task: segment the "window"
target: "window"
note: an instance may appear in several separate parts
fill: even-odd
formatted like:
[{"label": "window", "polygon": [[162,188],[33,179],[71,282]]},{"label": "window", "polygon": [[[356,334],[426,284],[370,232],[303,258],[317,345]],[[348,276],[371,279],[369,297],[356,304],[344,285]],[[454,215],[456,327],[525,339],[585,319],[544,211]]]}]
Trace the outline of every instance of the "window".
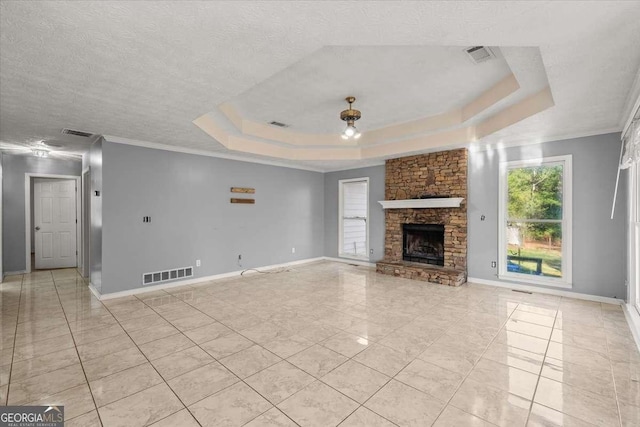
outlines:
[{"label": "window", "polygon": [[571,175],[571,155],[526,161],[502,162],[500,173],[500,217],[499,236],[500,278],[567,288],[571,288]]},{"label": "window", "polygon": [[636,162],[628,169],[630,178],[629,182],[630,192],[630,220],[632,232],[630,236],[629,253],[629,276],[633,292],[632,300],[639,314],[640,314],[640,163]]},{"label": "window", "polygon": [[340,257],[368,259],[368,190],[369,178],[359,178],[339,181],[339,248],[338,252]]}]

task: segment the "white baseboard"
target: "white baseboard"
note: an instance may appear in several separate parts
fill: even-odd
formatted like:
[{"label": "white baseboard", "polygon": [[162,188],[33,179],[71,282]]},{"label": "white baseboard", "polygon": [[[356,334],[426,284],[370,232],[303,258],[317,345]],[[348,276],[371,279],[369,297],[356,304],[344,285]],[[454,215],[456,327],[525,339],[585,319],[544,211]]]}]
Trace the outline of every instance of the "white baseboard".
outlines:
[{"label": "white baseboard", "polygon": [[624,300],[609,297],[605,297],[561,290],[542,288],[534,286],[521,284],[517,284],[477,278],[469,277],[468,276],[467,283],[473,283],[492,286],[525,291],[536,293],[546,294],[560,296],[570,298],[620,305],[625,304]]},{"label": "white baseboard", "polygon": [[22,270],[18,271],[14,271],[4,272],[3,276],[5,277],[8,276],[24,274],[28,273],[27,272],[27,270]]},{"label": "white baseboard", "polygon": [[630,304],[623,304],[623,311],[628,324],[630,328],[637,347],[640,351],[640,315],[636,309]]},{"label": "white baseboard", "polygon": [[101,294],[100,293],[95,287],[93,284],[94,283],[89,283],[89,288],[90,290],[96,298],[100,300],[103,299]]},{"label": "white baseboard", "polygon": [[375,268],[377,264],[355,259],[347,258],[324,257],[322,257],[322,258],[323,260],[351,264],[368,267]]},{"label": "white baseboard", "polygon": [[178,287],[209,281],[240,276],[244,270],[244,275],[258,274],[257,270],[269,270],[288,267],[297,265],[310,263],[324,260],[324,257],[317,257],[273,265],[258,267],[254,269],[244,269],[231,272],[208,276],[178,281],[157,285],[147,286],[124,291],[105,294],[101,294],[93,285],[89,286],[93,294],[100,300],[105,300],[140,294],[150,292]]}]

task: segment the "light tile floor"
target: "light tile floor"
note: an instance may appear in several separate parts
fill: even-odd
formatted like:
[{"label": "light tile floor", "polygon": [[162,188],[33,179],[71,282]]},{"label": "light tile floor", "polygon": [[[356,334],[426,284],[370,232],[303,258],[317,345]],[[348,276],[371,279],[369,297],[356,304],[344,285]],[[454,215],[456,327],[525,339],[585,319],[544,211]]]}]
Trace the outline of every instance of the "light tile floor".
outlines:
[{"label": "light tile floor", "polygon": [[276,274],[256,274],[98,302],[74,270],[56,270],[9,277],[1,284],[0,401],[4,404],[64,404],[68,426],[244,426],[494,426],[640,426],[640,357],[619,306],[475,285],[453,288],[379,275],[367,268],[327,262],[299,266]]}]

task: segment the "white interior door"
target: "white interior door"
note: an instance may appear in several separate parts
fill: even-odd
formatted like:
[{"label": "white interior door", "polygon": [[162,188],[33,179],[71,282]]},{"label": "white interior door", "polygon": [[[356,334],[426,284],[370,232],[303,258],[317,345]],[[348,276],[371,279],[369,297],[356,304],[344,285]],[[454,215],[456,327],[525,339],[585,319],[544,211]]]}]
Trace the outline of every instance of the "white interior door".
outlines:
[{"label": "white interior door", "polygon": [[34,178],[34,224],[32,225],[35,229],[35,269],[65,268],[77,266],[76,241],[76,181],[69,179],[54,179]]}]

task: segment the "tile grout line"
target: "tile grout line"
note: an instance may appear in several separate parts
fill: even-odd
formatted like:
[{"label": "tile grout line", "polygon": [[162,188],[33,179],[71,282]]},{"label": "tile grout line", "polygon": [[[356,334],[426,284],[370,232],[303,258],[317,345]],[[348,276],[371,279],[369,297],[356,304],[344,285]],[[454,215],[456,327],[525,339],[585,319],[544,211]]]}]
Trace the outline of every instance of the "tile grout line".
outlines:
[{"label": "tile grout line", "polygon": [[[618,419],[621,427],[622,425],[622,414],[617,388],[617,384],[616,380],[612,361],[611,357],[609,341],[605,332],[605,336],[604,340],[606,345],[607,351],[607,356],[609,360],[609,366],[612,378],[617,411],[618,411]],[[602,305],[600,305],[601,309],[602,312]],[[603,319],[604,322],[604,316]]]},{"label": "tile grout line", "polygon": [[[520,301],[517,301],[518,305],[515,309],[511,311],[511,313],[504,322],[501,327],[500,330],[504,329],[504,325],[508,322],[512,315],[516,312],[517,308],[524,303],[526,306],[526,301],[518,300]],[[482,355],[484,355],[488,349],[489,346],[494,342],[497,337],[497,333],[487,346],[480,356],[480,357],[476,363],[474,364],[474,368],[479,362],[482,358]],[[463,380],[456,390],[457,391],[461,385],[471,373],[472,370],[473,372],[473,368],[472,368]],[[523,335],[534,338],[540,339],[541,338],[534,335],[531,335],[524,333],[518,332]],[[546,356],[546,350],[545,348],[545,352],[542,356],[543,361],[542,362],[541,367],[540,369],[543,369],[542,368],[544,364],[544,360]],[[551,337],[550,337],[546,339],[547,343],[547,349],[551,341]],[[453,395],[445,405],[445,407],[443,410],[449,405],[451,400],[453,397]],[[422,393],[424,393],[420,390],[416,389],[408,384],[402,383]],[[535,388],[534,391],[534,396],[532,396],[531,401],[532,402],[530,406],[530,408],[533,404],[533,402],[535,395]],[[538,373],[537,378],[538,376],[537,380],[538,382],[541,376],[541,370]],[[556,309],[555,311],[554,320],[554,324],[555,322],[555,317],[556,317],[558,313],[558,309]],[[536,324],[531,322],[523,321],[524,323],[536,325],[538,324]],[[393,350],[395,350],[395,349],[391,347],[387,347],[387,346],[383,344],[379,344],[384,346]],[[341,330],[343,331],[353,335],[358,335],[347,331]],[[395,379],[398,374],[397,374],[390,379]],[[527,418],[530,414],[530,410],[527,414]],[[393,331],[396,331],[400,328],[397,328]],[[401,369],[405,369],[407,365],[406,364],[404,368]],[[559,307],[560,302],[559,300],[558,305]],[[467,314],[469,311],[469,309],[467,309]],[[552,330],[553,332],[553,328],[549,328]],[[333,369],[337,369],[339,367],[337,367]],[[539,326],[545,326],[543,325],[538,325]],[[498,362],[498,363],[503,364],[503,363]],[[426,393],[425,394],[429,395],[430,394]],[[485,313],[483,312],[478,312],[481,313]],[[513,368],[516,369],[520,369],[518,368]],[[538,313],[534,313],[532,314],[536,314]],[[525,371],[523,372],[527,372],[529,371]],[[396,379],[396,381],[400,381],[398,380]],[[536,387],[537,389],[537,385],[536,383]],[[390,334],[393,333],[392,331]],[[460,408],[455,407],[458,409]],[[552,316],[547,316],[550,317]],[[505,365],[508,366],[510,365]],[[454,394],[455,396],[455,391]],[[467,411],[462,411],[465,412]]]},{"label": "tile grout line", "polygon": [[[542,404],[538,402],[532,402],[539,405],[552,410],[560,413],[577,419],[590,425],[592,425],[590,421],[584,420],[578,416],[570,415],[546,405]],[[578,389],[597,396],[599,397],[604,396],[599,393],[593,392],[589,389],[581,386],[572,386]],[[600,352],[586,348],[569,345],[569,347],[573,347],[580,350],[590,351],[603,355]],[[540,378],[544,378],[555,383],[564,384],[564,382],[552,378],[539,376]],[[615,380],[612,374],[612,379],[614,382],[614,392],[616,400],[616,408],[618,408],[618,397],[617,392],[615,388]],[[548,359],[554,360],[559,362],[563,362],[563,360],[555,358],[548,356],[545,351],[544,361]],[[610,369],[612,369],[612,364],[610,360],[608,350],[606,356],[609,361]],[[550,340],[548,346],[549,347],[551,343],[562,344],[555,341]],[[621,414],[622,413],[618,412],[618,418],[621,419]],[[564,301],[567,297],[561,297]],[[600,303],[600,309],[603,303]],[[574,362],[569,362],[567,363],[571,364]],[[563,329],[557,329],[561,331]],[[584,365],[578,364],[580,366]],[[554,326],[554,330],[556,329]],[[606,340],[606,336],[604,339]],[[537,391],[537,384],[536,389]]]},{"label": "tile grout line", "polygon": [[534,390],[529,407],[526,420],[524,425],[528,424],[529,420],[531,416],[532,409],[535,402],[535,398],[538,391],[539,382],[542,377],[542,372],[544,368],[547,357],[548,350],[552,341],[551,340],[560,309],[561,304],[564,297],[560,297],[560,299],[556,313],[554,317],[554,321],[551,333],[547,341],[547,345],[544,353],[541,366],[540,371],[536,380],[536,384]]},{"label": "tile grout line", "polygon": [[[312,346],[317,345],[320,347],[330,349],[328,350],[335,351],[330,348],[325,347],[325,343],[337,334],[344,333],[352,335],[359,336],[359,334],[351,332],[347,330],[339,328],[332,327],[339,331],[339,332],[318,342],[309,341],[313,344],[305,349],[299,351],[299,352],[289,356],[292,357],[296,354],[303,352]],[[389,380],[383,386],[378,389],[378,391],[368,398],[367,401],[373,397],[393,379],[397,381],[401,381],[397,379],[399,373],[406,368],[409,364],[418,359],[417,357],[414,357],[406,364],[404,366],[400,371],[393,376],[391,376]],[[205,316],[212,319],[216,322],[218,322],[226,327],[228,327],[223,321],[219,321],[214,318],[208,314],[202,311],[197,307],[195,307],[189,303],[177,297],[174,297],[179,301],[201,313]],[[496,334],[489,343],[485,349],[479,357],[478,361],[475,362],[474,366],[464,378],[461,382],[461,384],[467,379],[475,367],[483,357],[483,355],[487,353],[489,346],[494,342],[496,342],[497,334]],[[366,346],[363,350],[348,358],[344,362],[333,368],[330,372],[332,372],[337,369],[345,363],[352,360],[356,363],[361,363],[354,359],[361,353],[366,350]],[[531,409],[534,402],[535,396],[536,390],[537,392],[538,383],[541,377],[541,370],[538,374],[535,390],[534,388],[534,396],[532,396],[529,412],[527,414],[527,420],[531,414]],[[155,311],[154,307],[149,305],[143,301],[138,299],[138,300],[143,302],[143,303],[151,308],[155,314],[162,318],[169,323],[172,327],[176,327],[172,322],[167,320],[164,315],[159,313]],[[327,386],[338,393],[343,395],[345,394],[327,384],[320,378],[312,376],[316,382],[317,381]],[[351,316],[366,322],[367,320],[366,318],[364,319],[357,316],[353,316],[347,312],[343,311],[339,309],[328,307],[332,309],[331,310]],[[219,363],[226,368],[226,366],[217,359],[200,347],[201,344],[194,343],[194,347],[198,347],[207,354],[212,357],[213,360]],[[549,348],[551,341],[551,337],[549,337],[545,351],[543,357],[542,367],[544,367],[544,362],[547,358],[547,352]],[[229,371],[239,379],[239,382],[242,382],[254,391],[259,395],[264,398],[260,393],[248,384],[244,380],[240,379],[236,374],[231,371]],[[453,395],[445,405],[445,406],[436,419],[436,423],[444,410],[451,403],[449,403],[457,391],[460,387],[459,385]],[[505,322],[506,323],[523,303],[523,301],[519,301],[516,309],[512,310],[510,315]],[[250,339],[249,340],[255,345],[271,353],[271,351],[266,348],[262,345]],[[365,404],[360,404],[356,401],[358,403],[358,407],[354,411],[347,415],[345,419],[339,422],[342,423],[354,412],[356,411]],[[61,302],[61,294],[59,288],[55,284],[55,278],[54,281],[54,286],[55,286],[59,301]],[[382,344],[376,341],[370,341],[381,346],[392,349],[392,350],[397,351],[395,348],[387,346],[386,344]],[[255,375],[275,365],[271,365],[267,367],[258,371],[247,377],[248,379],[253,375]],[[106,309],[110,314],[118,323],[121,329],[124,329],[118,320],[113,315],[108,307]],[[241,309],[242,305],[238,306],[234,303],[229,303],[225,301],[225,305],[228,305],[237,308]],[[281,413],[285,416],[290,419],[287,414],[281,411],[277,406],[272,404],[272,408],[275,408]],[[430,396],[429,394],[417,389],[410,385],[403,383],[408,387]],[[19,299],[22,297],[22,292],[24,289],[23,280],[20,284],[21,293]],[[392,334],[402,328],[402,326],[392,330],[387,336]],[[67,317],[66,312],[64,312],[65,319],[70,330],[70,324]],[[236,331],[234,328],[228,328],[235,333],[237,333],[242,336],[241,332]],[[189,331],[187,330],[185,331],[180,330],[175,334],[179,333],[183,335],[187,335],[184,333]],[[415,320],[420,315],[414,315],[411,312],[412,316],[412,320]],[[220,390],[213,394],[206,397],[206,398],[219,393],[227,388]],[[475,312],[475,310],[471,309],[466,309],[466,313]],[[150,360],[145,355],[145,359],[149,363],[155,368]],[[138,351],[140,351],[139,347],[137,343],[133,342]],[[166,417],[160,419],[162,420],[169,417],[175,414],[174,412]],[[282,358],[282,361],[286,361],[287,363],[291,363],[286,358]],[[160,376],[166,385],[167,382],[161,374]],[[297,392],[290,396],[286,397],[283,401],[288,399],[297,393]],[[555,320],[558,316],[558,311],[557,309],[554,318]],[[537,338],[539,338],[534,335],[522,334],[525,336],[531,336]],[[184,407],[188,410],[188,408],[179,398]],[[367,366],[367,368],[371,369],[375,371],[380,372],[375,369]],[[300,299],[300,296],[296,296],[297,297],[290,300]],[[74,339],[74,344],[77,353],[77,347],[75,344],[75,337]],[[349,305],[351,306],[360,304],[356,302],[356,303]],[[230,355],[224,357],[229,357],[239,352],[237,352]],[[504,323],[503,323],[500,329],[504,329]],[[610,352],[609,346],[607,346],[607,352]],[[14,343],[18,339],[14,336]],[[174,295],[167,292],[166,294],[172,296]],[[266,322],[270,320],[262,320],[261,318],[262,322]],[[435,343],[431,343],[427,348],[433,345]],[[107,340],[113,337],[108,337],[104,339]],[[254,419],[247,421],[249,424]],[[18,325],[19,314],[16,323]],[[438,337],[440,337],[446,333],[446,331]],[[280,323],[276,323],[277,326],[280,326]],[[465,307],[465,305],[460,305],[460,307]],[[260,416],[262,414],[258,414],[256,418]],[[614,388],[614,392],[616,392],[616,396],[618,395]],[[157,338],[160,339],[167,338],[165,337],[161,338]],[[14,346],[14,354],[15,352],[15,344]],[[341,354],[340,351],[336,353]],[[128,335],[127,331],[124,332]],[[177,350],[180,351],[187,349]],[[345,395],[347,398],[352,399]],[[232,299],[228,301],[234,301]],[[64,305],[62,310],[64,311]],[[294,313],[297,310],[293,310]],[[280,364],[280,361],[276,362]],[[86,378],[86,372],[85,374],[85,380]],[[620,417],[620,411],[619,413],[619,419]],[[551,327],[553,333],[553,326],[552,328]],[[176,352],[170,353],[175,354]],[[531,323],[526,321],[525,321],[527,323]],[[543,324],[539,326],[544,326]],[[196,329],[195,327],[191,329]],[[382,340],[385,338],[383,336]],[[518,367],[514,369],[519,369]],[[155,371],[159,374],[157,370]],[[271,408],[267,410],[268,412]],[[465,410],[461,412],[466,412]],[[602,305],[599,306],[602,308]],[[94,405],[95,407],[95,400]],[[12,356],[13,359],[13,353]],[[160,307],[162,306],[157,306]],[[480,312],[482,311],[477,311]],[[73,335],[73,330],[72,333]],[[428,363],[430,362],[425,362]],[[329,373],[325,374],[326,375]],[[267,400],[269,399],[264,399]]]},{"label": "tile grout line", "polygon": [[[179,333],[183,335],[188,339],[193,342],[195,347],[197,347],[212,358],[214,361],[222,366],[240,381],[221,389],[210,395],[208,395],[203,398],[192,403],[191,406],[201,401],[219,393],[241,382],[247,386],[275,408],[280,412],[284,414],[287,418],[291,419],[287,414],[280,410],[277,406],[272,403],[264,396],[241,378],[234,372],[231,370],[218,359],[212,355],[202,348],[199,344],[192,340],[183,332],[187,331],[180,331]],[[243,335],[238,331],[228,326],[214,318],[208,314],[202,311],[198,308],[185,301],[170,294],[173,297],[184,303],[195,310],[218,323],[220,323],[229,329],[234,333],[241,335],[253,343],[253,345],[256,345],[268,351],[272,354],[275,354],[249,338]],[[142,300],[139,301],[144,304],[153,310],[156,314],[175,327],[172,322],[156,311],[153,307]],[[193,414],[187,405],[186,405],[181,401],[185,407],[190,413],[195,420],[201,425],[200,421]],[[248,378],[271,367],[280,362],[280,361],[263,369],[249,376]],[[269,408],[268,410],[261,413],[247,422],[248,423],[259,417],[273,408]],[[184,373],[178,376],[184,375],[197,369],[199,369],[202,367],[199,367]],[[239,351],[224,357],[229,357],[244,350],[239,350]],[[202,343],[203,344],[222,337],[219,337]],[[281,358],[277,355],[282,361],[286,361],[286,359]],[[165,382],[164,378],[158,371],[158,373]],[[168,388],[172,387],[167,383]],[[292,420],[296,425],[300,425]],[[153,366],[150,360],[149,363]],[[205,366],[211,364],[211,363],[204,365]],[[196,327],[191,329],[197,329]],[[175,352],[170,354],[177,353]]]},{"label": "tile grout line", "polygon": [[[73,342],[77,357],[83,372],[84,378],[85,376],[86,385],[89,390],[94,406],[99,421],[102,425],[102,420],[93,394],[90,387],[88,378],[86,374],[82,360],[78,351],[76,341],[70,326],[66,311],[65,311],[56,285],[55,278],[52,273],[53,282],[57,297],[64,316]],[[84,284],[84,278],[82,278],[83,282]],[[84,415],[83,413],[78,416]]]},{"label": "tile grout line", "polygon": [[[340,421],[340,424],[345,421],[345,419],[358,409],[363,405],[346,395],[340,391],[327,384],[320,379],[298,367],[294,365],[290,362],[287,359],[305,351],[310,348],[316,345],[320,346],[343,356],[345,356],[340,353],[326,347],[322,346],[321,342],[323,342],[331,338],[340,333],[345,331],[339,328],[338,328],[333,327],[336,329],[340,331],[341,331],[319,342],[314,343],[310,346],[298,352],[293,354],[286,358],[281,358],[281,361],[285,361],[303,372],[304,372],[314,378],[314,382],[318,381],[344,396],[353,401],[359,405],[353,412],[349,414],[344,419]],[[220,323],[227,327],[235,333],[241,335],[251,341],[256,345],[267,351],[268,351],[273,354],[275,354],[271,352],[260,344],[252,340],[244,335],[242,335],[241,331],[238,331],[224,324],[223,322],[219,321],[206,313],[201,311],[199,308],[183,300],[181,300],[181,301],[203,314],[207,316],[215,321]],[[291,419],[288,415],[275,405],[273,404],[260,393],[239,377],[232,371],[226,367],[222,361],[210,355],[212,357],[219,363],[232,373],[237,376],[240,380],[266,400],[266,401],[270,403],[281,412],[290,419]],[[336,369],[343,365],[352,359],[355,355],[354,356],[349,358],[341,363],[335,367],[325,375],[326,375]],[[308,385],[306,386],[287,397],[280,402],[278,403],[281,403],[297,394],[298,393],[306,388]],[[273,364],[258,371],[246,378],[248,378],[261,372],[275,365],[275,364]],[[205,399],[224,390],[224,389],[222,389],[217,392],[202,399],[200,401]],[[154,311],[164,319],[170,323],[172,322],[168,320],[161,315],[163,314],[157,313],[154,309]],[[241,350],[237,352],[230,355],[224,357],[229,357],[242,351],[244,350]],[[247,422],[251,422],[254,419],[258,417],[263,414],[259,414],[258,416]],[[208,352],[200,347],[205,353],[209,354]],[[394,378],[390,378],[390,379],[385,385],[393,379]],[[153,307],[145,303],[148,306],[153,309]],[[263,322],[267,322],[269,320],[263,320]],[[229,305],[231,305],[235,307],[234,303]],[[354,362],[358,363],[360,362],[358,362],[354,360]],[[199,344],[195,344],[198,346],[199,348]],[[375,370],[375,369],[371,368],[369,369]],[[295,423],[294,419],[292,421]],[[363,319],[361,320],[365,320],[367,319]],[[326,326],[330,326],[332,325],[328,325]],[[356,355],[360,353],[360,352],[356,354]],[[281,357],[277,355],[277,353],[276,356]],[[280,363],[280,361],[276,363]],[[194,404],[196,403],[198,402],[194,402]],[[276,326],[278,326],[277,323]],[[395,328],[394,331],[396,330]],[[354,335],[356,334],[351,334]],[[377,373],[378,371],[376,370]]]},{"label": "tile grout line", "polygon": [[[212,358],[214,361],[222,366],[239,380],[239,381],[235,383],[223,388],[192,403],[191,406],[199,402],[223,391],[241,382],[250,388],[259,395],[266,401],[274,407],[277,407],[271,403],[268,399],[248,384],[234,372],[227,368],[221,361],[210,354],[205,350],[197,343],[189,338],[183,331],[179,330],[179,334],[182,334],[194,344],[194,347],[198,347],[202,351]],[[226,325],[204,312],[203,312],[198,308],[170,294],[167,294],[175,298],[181,302],[196,310],[207,317],[211,318],[215,322],[220,323],[224,326],[228,328],[232,331],[238,333],[234,329],[230,328]],[[138,300],[151,309],[159,316],[170,324],[175,328],[174,324],[160,313],[156,311],[154,307],[146,303],[144,300],[138,299]],[[177,395],[161,374],[157,370],[150,359],[149,362],[167,385],[172,391],[177,397]],[[179,397],[178,398],[185,407],[196,421],[201,425],[199,420],[193,414],[189,408],[189,406],[185,405]],[[249,422],[258,417],[269,411],[271,408],[267,409],[269,410],[263,412],[259,414],[255,417],[248,421]],[[194,369],[177,376],[184,375],[188,373],[201,368],[199,367]],[[254,341],[249,339],[248,337],[245,337],[255,344],[253,345],[258,345],[259,347],[264,348],[260,345]],[[275,365],[275,364],[267,367],[251,375],[254,375],[270,367]],[[187,350],[185,349],[179,350],[168,355],[174,354],[180,351]],[[202,366],[203,367],[209,365],[213,363],[209,363]],[[231,355],[238,353],[243,350],[241,350]],[[215,340],[216,338],[213,339],[206,342]],[[146,355],[140,350],[143,354],[146,358]],[[283,414],[289,418],[284,412]],[[165,298],[163,296],[159,298]],[[191,329],[197,329],[196,327]],[[169,303],[165,305],[170,305]],[[133,343],[137,346],[135,342]],[[230,355],[225,357],[232,356]],[[275,353],[269,352],[273,354]],[[150,298],[153,299],[155,298]],[[203,325],[206,326],[208,325]],[[173,334],[176,335],[178,334]],[[167,356],[162,356],[165,357]],[[286,359],[281,359],[284,360]],[[276,362],[279,363],[281,362]]]},{"label": "tile grout line", "polygon": [[[518,304],[511,312],[505,321],[501,325],[500,329],[498,331],[486,346],[472,367],[460,382],[458,386],[457,386],[449,399],[445,403],[445,404],[436,417],[432,425],[436,423],[439,418],[440,418],[455,396],[464,383],[466,381],[482,358],[482,357],[493,343],[496,339],[498,335],[504,328],[504,327],[515,311],[520,304],[518,301]],[[474,414],[468,414],[478,418],[491,424],[495,424],[485,419]],[[457,409],[463,412],[468,413],[468,412],[455,406],[453,406]]]},{"label": "tile grout line", "polygon": [[[146,359],[148,364],[153,368],[164,384],[168,387],[171,392],[177,399],[182,405],[184,409],[186,409],[197,423],[201,426],[203,426],[191,412],[188,407],[170,386],[164,378],[153,364],[146,354],[142,351],[137,343],[130,336],[128,331],[123,328],[118,318],[114,316],[109,307],[103,304],[107,311],[111,314],[122,330],[133,343],[142,356]],[[130,397],[131,396],[147,390],[161,383],[156,384],[116,400],[103,406],[106,406]],[[157,422],[169,417],[175,414],[183,409],[180,409],[156,421]],[[107,377],[125,371],[123,370],[104,377],[102,378],[107,378]],[[143,304],[149,306],[146,304],[140,300],[139,301]],[[135,366],[141,366],[141,364]],[[180,334],[185,335],[181,333],[181,331]],[[97,404],[96,409],[97,411]]]},{"label": "tile grout line", "polygon": [[[326,341],[332,337],[338,334],[343,332],[349,334],[358,336],[356,334],[343,329],[337,328],[335,328],[342,332],[339,332],[319,342],[315,343],[314,344],[314,345],[318,345],[327,348],[322,345],[322,343]],[[393,379],[395,379],[405,385],[415,390],[425,394],[430,395],[410,385],[406,384],[401,381],[396,379],[398,374],[392,376],[389,381],[382,386],[378,391],[385,386]],[[516,312],[517,308],[523,303],[521,299],[519,302],[518,300],[518,306],[514,309],[501,326],[500,330],[504,329],[504,326],[515,312]],[[478,360],[474,365],[474,367],[476,366],[478,362],[482,359],[482,354],[483,356],[486,352],[489,346],[494,342],[497,337],[497,333],[489,343],[483,352]],[[200,312],[216,321],[218,321],[206,313],[202,312],[199,308],[194,306],[187,302],[183,300],[187,305],[194,308]],[[332,371],[339,368],[341,366],[361,353],[362,352],[358,352],[357,354],[349,358],[339,365],[335,367]],[[345,394],[327,384],[319,378],[318,377],[314,377],[318,381],[319,381],[328,386],[337,392],[343,395]],[[387,345],[379,343],[374,341],[375,344],[381,345],[392,350],[397,351],[395,348],[389,347]],[[471,370],[465,377],[461,383],[456,390],[457,391],[466,378],[470,375],[473,368]],[[400,371],[400,372],[408,366],[412,361],[416,359],[417,358],[414,358],[404,366]],[[443,411],[448,406],[453,396],[445,403],[445,408],[444,406]],[[385,336],[387,336],[391,334],[401,328],[403,326],[393,329],[394,330]],[[527,336],[540,339],[540,338],[532,335],[524,334],[522,335]],[[259,371],[251,375],[254,375],[266,369],[274,365],[272,365]],[[336,309],[332,309],[332,310],[345,314],[349,315],[348,314]],[[257,345],[262,348],[264,348],[261,344],[257,343],[254,342],[256,341],[250,340],[256,344]],[[235,329],[231,328],[230,329],[239,334],[242,335],[241,332],[235,330]],[[373,368],[371,368],[366,365],[363,365],[370,369],[377,371],[375,372],[380,372]],[[412,320],[414,320],[419,317],[421,317],[419,315],[415,315]],[[358,408],[356,408],[356,411],[360,407],[364,406],[364,404],[359,404]],[[287,397],[287,399],[298,393],[300,390],[290,396]],[[550,340],[550,336],[548,340],[547,338],[547,345],[548,347]],[[528,324],[530,323],[535,325],[537,324],[533,323],[524,321],[522,321]],[[367,401],[377,393],[376,391],[376,393],[368,398]],[[445,334],[446,334],[446,330],[440,336],[440,337]],[[364,321],[366,321],[366,319],[358,318]],[[356,360],[354,360],[354,362],[359,363],[361,363]],[[228,304],[230,305],[235,307],[235,305],[233,304]],[[290,363],[292,363],[285,359],[282,359]],[[539,380],[540,374],[539,372],[538,376],[538,380]],[[544,363],[544,357],[546,356],[543,356],[543,365]],[[348,398],[352,400],[350,397],[345,395]],[[557,315],[557,308],[556,310],[556,317]],[[431,342],[430,346],[434,344],[432,343]],[[328,347],[329,350],[334,351],[329,348]],[[299,353],[303,351],[305,350],[301,350]],[[222,322],[218,322],[220,323],[225,324]],[[532,398],[532,403],[533,401],[533,396]],[[543,325],[538,325],[541,326],[545,326]],[[468,313],[469,309],[467,309]],[[381,373],[385,375],[387,374]],[[344,420],[340,422],[344,422]],[[355,412],[354,410],[352,413]],[[479,312],[482,313],[484,312]],[[486,313],[489,314],[491,313]],[[332,325],[327,325],[330,326]],[[380,325],[383,326],[385,325]],[[546,355],[546,350],[545,353]],[[340,354],[342,353],[337,353]],[[288,356],[291,357],[293,356]],[[454,394],[455,396],[455,391]],[[355,402],[358,403],[360,402]],[[462,411],[465,412],[467,411]]]},{"label": "tile grout line", "polygon": [[9,370],[9,376],[7,382],[7,394],[5,398],[5,402],[8,407],[9,398],[11,390],[11,378],[13,371],[13,361],[14,361],[16,345],[18,329],[21,304],[24,278],[24,275],[22,275],[20,286],[20,290],[18,298],[18,308],[16,314],[16,323],[13,341],[12,355]]}]

